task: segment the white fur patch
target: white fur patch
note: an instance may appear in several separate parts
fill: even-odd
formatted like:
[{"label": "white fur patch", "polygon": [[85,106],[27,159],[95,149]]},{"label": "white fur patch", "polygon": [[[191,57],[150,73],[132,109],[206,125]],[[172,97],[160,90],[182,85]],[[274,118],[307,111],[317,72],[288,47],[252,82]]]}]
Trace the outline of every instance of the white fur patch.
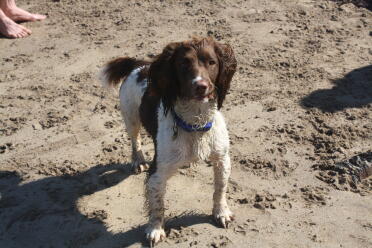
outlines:
[{"label": "white fur patch", "polygon": [[[182,107],[178,104],[176,104],[175,109],[185,121],[191,124],[198,124],[202,125],[209,121],[213,121],[212,128],[206,132],[194,132],[190,133],[178,128],[178,134],[176,139],[173,138],[173,129],[174,121],[172,116],[169,112],[165,117],[162,105],[160,106],[158,118],[158,127],[157,140],[158,144],[157,148],[158,160],[158,169],[164,161],[166,167],[173,166],[180,163],[183,164],[199,160],[208,160],[210,156],[214,156],[223,157],[229,149],[229,140],[225,122],[222,115],[213,104],[202,106],[205,104],[196,104],[191,106],[199,106],[199,108],[183,108],[183,102]],[[199,116],[195,114],[200,111],[200,107],[205,108],[204,111],[208,116]]]},{"label": "white fur patch", "polygon": [[120,100],[121,108],[122,112],[128,113],[138,111],[139,107],[141,103],[141,100],[145,90],[147,87],[147,81],[146,79],[141,82],[137,82],[138,75],[140,71],[145,67],[143,66],[142,66],[132,71],[125,81],[122,84],[120,90]]},{"label": "white fur patch", "polygon": [[198,76],[192,80],[192,84],[196,84],[198,81],[202,80],[202,77],[200,76]]}]

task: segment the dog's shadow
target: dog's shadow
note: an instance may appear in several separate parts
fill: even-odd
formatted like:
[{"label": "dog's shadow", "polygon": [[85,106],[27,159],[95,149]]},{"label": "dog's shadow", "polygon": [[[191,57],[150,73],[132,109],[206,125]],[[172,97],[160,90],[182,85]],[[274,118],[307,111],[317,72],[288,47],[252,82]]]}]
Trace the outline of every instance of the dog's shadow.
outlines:
[{"label": "dog's shadow", "polygon": [[[9,171],[0,171],[0,247],[90,247],[126,247],[140,242],[143,246],[147,245],[144,234],[146,225],[140,225],[127,231],[119,233],[113,233],[108,230],[103,221],[105,218],[104,213],[98,211],[89,216],[83,215],[77,206],[78,199],[82,197],[114,186],[133,175],[129,165],[113,164],[95,166],[84,172],[73,175],[53,176],[22,184],[22,179],[17,173]],[[201,223],[213,223],[211,217],[207,215],[188,213],[166,221],[166,229],[190,226]],[[125,215],[121,218],[125,221]]]},{"label": "dog's shadow", "polygon": [[[107,244],[106,240],[109,239],[112,244],[121,245],[118,247],[128,247],[136,243],[141,243],[142,247],[147,247],[149,244],[145,237],[145,231],[147,225],[139,225],[139,226],[128,231],[109,236],[102,239],[96,243],[97,247],[108,247],[104,245]],[[202,214],[190,212],[188,212],[176,217],[167,220],[165,224],[165,230],[168,236],[170,229],[175,229],[179,230],[181,227],[183,228],[199,224],[208,223],[212,225],[216,226],[213,220],[211,215]]]},{"label": "dog's shadow", "polygon": [[330,89],[323,89],[315,91],[301,100],[301,105],[306,108],[317,108],[325,112],[335,112],[350,108],[360,108],[369,104],[372,103],[372,65],[371,65],[353,70],[345,75],[344,77],[332,81],[334,87]]}]

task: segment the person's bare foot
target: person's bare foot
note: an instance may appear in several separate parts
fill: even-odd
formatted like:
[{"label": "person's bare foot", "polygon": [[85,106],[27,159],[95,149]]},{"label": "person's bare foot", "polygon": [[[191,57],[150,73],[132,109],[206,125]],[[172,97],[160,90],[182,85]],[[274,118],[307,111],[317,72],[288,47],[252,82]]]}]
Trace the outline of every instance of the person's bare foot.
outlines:
[{"label": "person's bare foot", "polygon": [[14,21],[18,22],[19,21],[40,21],[45,19],[46,17],[45,15],[35,14],[30,13],[22,9],[15,6],[10,7],[12,8],[3,9],[4,12],[6,16],[7,16]]},{"label": "person's bare foot", "polygon": [[0,8],[0,34],[1,34],[9,38],[22,38],[27,36],[31,34],[31,30],[30,30],[23,26],[16,23],[4,14],[4,13]]}]

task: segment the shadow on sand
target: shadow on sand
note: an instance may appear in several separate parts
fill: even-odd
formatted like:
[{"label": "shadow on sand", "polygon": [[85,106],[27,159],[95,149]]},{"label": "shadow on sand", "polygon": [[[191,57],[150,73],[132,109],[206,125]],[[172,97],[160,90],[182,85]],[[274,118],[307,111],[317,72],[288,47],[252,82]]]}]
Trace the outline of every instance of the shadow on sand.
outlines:
[{"label": "shadow on sand", "polygon": [[301,100],[301,105],[306,108],[317,108],[325,112],[334,112],[341,111],[348,108],[360,108],[369,104],[372,103],[372,65],[356,69],[348,73],[342,78],[333,80],[334,87],[330,89],[323,89],[315,91]]},{"label": "shadow on sand", "polygon": [[[81,214],[76,204],[79,198],[116,185],[132,175],[129,165],[110,164],[108,165],[97,165],[86,171],[75,175],[57,176],[49,177],[23,184],[21,178],[17,173],[10,171],[0,171],[0,247],[15,248],[26,247],[126,247],[138,243],[143,246],[147,245],[144,235],[146,225],[140,225],[128,231],[114,234],[108,231],[103,222],[104,216],[100,216],[100,212],[87,216]],[[182,226],[189,226],[201,223],[213,223],[210,216],[190,213],[168,220],[166,224],[167,229]]]}]

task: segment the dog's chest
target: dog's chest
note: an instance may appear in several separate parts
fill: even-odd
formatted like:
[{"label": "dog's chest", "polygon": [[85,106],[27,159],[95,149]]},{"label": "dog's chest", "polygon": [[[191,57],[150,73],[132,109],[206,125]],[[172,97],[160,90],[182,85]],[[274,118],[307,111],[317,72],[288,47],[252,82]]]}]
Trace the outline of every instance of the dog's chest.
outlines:
[{"label": "dog's chest", "polygon": [[203,132],[185,133],[184,137],[183,137],[185,144],[189,149],[188,149],[190,154],[189,155],[192,161],[197,162],[195,161],[202,160],[208,160],[213,150],[213,136],[211,131],[206,131],[208,132]]}]

